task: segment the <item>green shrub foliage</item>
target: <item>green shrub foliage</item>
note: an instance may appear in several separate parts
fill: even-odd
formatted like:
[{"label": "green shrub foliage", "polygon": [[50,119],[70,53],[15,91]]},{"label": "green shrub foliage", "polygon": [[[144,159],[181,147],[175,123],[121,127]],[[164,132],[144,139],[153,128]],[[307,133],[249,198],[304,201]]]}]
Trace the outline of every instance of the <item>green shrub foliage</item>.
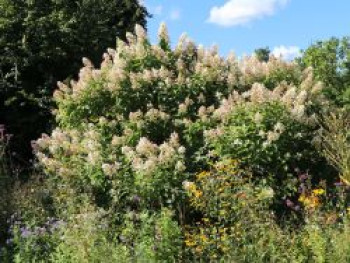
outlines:
[{"label": "green shrub foliage", "polygon": [[[186,36],[182,36],[173,50],[164,24],[160,27],[158,45],[151,45],[142,26],[136,26],[134,34],[126,34],[127,43],[118,39],[116,50],[109,48],[99,68],[95,68],[90,60],[84,58],[78,80],[69,84],[59,83],[54,95],[57,105],[55,112],[58,126],[50,135],[44,135],[33,144],[39,163],[47,175],[53,216],[66,224],[60,231],[62,238],[58,241],[52,237],[53,246],[49,252],[54,262],[92,262],[116,260],[130,262],[183,261],[201,259],[231,259],[240,262],[274,262],[278,259],[306,262],[312,258],[325,256],[326,252],[318,250],[317,242],[324,242],[313,235],[310,239],[303,228],[284,231],[276,221],[274,202],[283,212],[292,210],[309,218],[321,202],[322,189],[296,191],[303,182],[299,177],[302,173],[312,173],[316,183],[326,174],[324,161],[313,145],[318,127],[316,120],[319,113],[326,110],[328,105],[322,94],[322,84],[314,80],[312,69],[301,70],[297,63],[283,61],[273,57],[265,62],[254,56],[238,59],[232,54],[227,59],[220,56],[216,47],[208,49],[197,45]],[[310,250],[302,244],[308,242]],[[333,234],[340,229],[335,226]],[[320,235],[328,235],[321,230]]]},{"label": "green shrub foliage", "polygon": [[[128,44],[119,40],[117,50],[110,49],[105,55],[100,69],[95,69],[88,59],[84,59],[85,67],[81,69],[78,81],[68,86],[59,82],[59,89],[54,93],[58,106],[56,116],[60,126],[52,132],[51,137],[45,136],[37,141],[37,156],[47,171],[84,191],[103,193],[107,199],[116,198],[125,203],[126,196],[139,195],[145,204],[155,206],[171,204],[181,199],[181,182],[200,168],[202,158],[207,158],[212,152],[206,150],[206,145],[212,143],[218,155],[231,155],[242,160],[264,175],[273,174],[283,177],[282,171],[293,173],[303,155],[313,153],[309,142],[312,134],[314,114],[319,106],[324,105],[320,91],[321,85],[313,80],[311,69],[301,73],[296,64],[273,59],[268,62],[261,62],[255,57],[247,57],[240,61],[231,56],[227,59],[220,57],[215,47],[209,50],[197,46],[184,35],[172,52],[164,24],[159,31],[159,45],[150,45],[142,27],[136,26],[136,35],[127,34]],[[282,72],[287,76],[293,75],[293,81],[269,81]],[[274,85],[268,88],[256,81],[267,82]],[[221,138],[224,143],[220,146]]]}]

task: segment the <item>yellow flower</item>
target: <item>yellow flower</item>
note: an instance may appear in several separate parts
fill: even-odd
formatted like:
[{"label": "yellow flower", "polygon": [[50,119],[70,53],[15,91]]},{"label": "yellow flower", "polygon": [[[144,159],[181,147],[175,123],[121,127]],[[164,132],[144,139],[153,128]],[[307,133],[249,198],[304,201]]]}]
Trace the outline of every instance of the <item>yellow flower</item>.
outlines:
[{"label": "yellow flower", "polygon": [[199,179],[199,180],[209,175],[210,175],[210,173],[206,171],[203,171],[197,175],[197,179]]},{"label": "yellow flower", "polygon": [[187,239],[185,241],[186,246],[191,247],[195,246],[196,244],[193,240]]},{"label": "yellow flower", "polygon": [[219,231],[219,233],[223,233],[226,232],[227,228],[220,228]]},{"label": "yellow flower", "polygon": [[304,203],[304,202],[306,198],[307,197],[303,194],[301,195],[300,196],[298,200],[299,202]]},{"label": "yellow flower", "polygon": [[199,190],[194,189],[196,190],[193,191],[193,195],[194,194],[196,198],[200,198],[203,194],[204,193]]},{"label": "yellow flower", "polygon": [[218,190],[218,192],[224,192],[225,191],[225,187],[220,187]]},{"label": "yellow flower", "polygon": [[202,235],[201,233],[200,238],[203,242],[207,242],[208,240],[207,236],[203,234]]},{"label": "yellow flower", "polygon": [[305,207],[310,208],[316,208],[320,203],[319,198],[315,195],[308,196],[302,195],[301,195],[298,200],[302,203],[303,203]]},{"label": "yellow flower", "polygon": [[323,195],[325,192],[325,190],[321,188],[317,189],[314,189],[313,192],[316,196],[321,195]]}]

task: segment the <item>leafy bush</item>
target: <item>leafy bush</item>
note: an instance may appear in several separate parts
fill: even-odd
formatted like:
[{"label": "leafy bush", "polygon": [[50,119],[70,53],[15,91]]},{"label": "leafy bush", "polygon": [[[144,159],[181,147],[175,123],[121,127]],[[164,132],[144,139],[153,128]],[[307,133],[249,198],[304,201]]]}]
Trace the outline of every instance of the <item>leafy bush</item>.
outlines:
[{"label": "leafy bush", "polygon": [[[312,143],[315,133],[314,119],[310,118],[298,116],[295,114],[303,114],[290,109],[282,102],[270,100],[272,101],[261,101],[257,103],[239,103],[235,105],[234,101],[230,102],[232,106],[231,112],[225,118],[223,123],[218,125],[215,129],[206,131],[206,137],[212,154],[221,158],[226,156],[232,158],[240,160],[242,165],[253,172],[254,178],[260,179],[265,178],[273,187],[277,194],[279,201],[283,197],[295,194],[297,187],[297,178],[300,171],[307,171],[313,175],[317,179],[325,178],[327,165],[324,161],[323,157]],[[293,102],[298,103],[298,99]]]},{"label": "leafy bush", "polygon": [[[310,172],[318,182],[326,171],[322,167],[324,161],[311,144],[319,129],[315,120],[319,113],[327,109],[327,102],[321,93],[322,85],[314,80],[311,69],[302,71],[297,64],[272,58],[267,62],[261,62],[254,56],[238,60],[232,55],[227,58],[220,57],[216,48],[207,50],[185,37],[181,38],[175,49],[171,50],[166,28],[163,24],[159,32],[159,45],[151,45],[142,26],[135,27],[135,35],[127,34],[128,43],[118,40],[117,49],[106,52],[100,69],[96,69],[88,59],[83,59],[84,65],[79,74],[79,80],[67,85],[59,82],[59,88],[54,94],[58,108],[54,111],[59,125],[50,135],[44,135],[33,144],[40,165],[48,176],[47,182],[51,204],[41,209],[45,211],[40,220],[36,219],[38,227],[50,213],[66,224],[60,235],[65,239],[54,243],[50,254],[53,261],[70,262],[104,261],[107,257],[123,261],[142,261],[145,257],[150,261],[177,261],[191,259],[224,259],[229,257],[241,262],[275,261],[280,258],[297,261],[304,255],[299,232],[287,233],[278,223],[271,205],[276,202],[283,203],[289,196],[298,197],[299,173]],[[183,249],[190,242],[197,244],[189,249]],[[237,161],[226,164],[227,159]],[[291,210],[285,204],[282,209]],[[213,170],[213,163],[219,166]]]},{"label": "leafy bush", "polygon": [[350,185],[350,118],[350,114],[346,111],[338,111],[331,114],[327,116],[322,120],[323,128],[321,131],[321,138],[322,148],[325,156],[329,161],[332,165],[336,167],[340,173],[340,177]]},{"label": "leafy bush", "polygon": [[[106,54],[100,69],[94,69],[91,63],[84,58],[85,66],[80,73],[80,79],[69,87],[61,82],[55,94],[58,106],[57,117],[61,127],[54,130],[51,137],[45,136],[37,141],[37,156],[47,171],[84,189],[93,192],[98,189],[110,197],[112,192],[123,191],[131,197],[134,193],[142,197],[142,201],[159,199],[161,204],[171,203],[182,194],[179,187],[189,172],[198,169],[195,155],[205,145],[204,131],[221,123],[225,123],[226,114],[240,114],[233,105],[240,100],[242,108],[249,104],[259,106],[264,100],[280,101],[289,108],[293,116],[289,117],[287,112],[281,116],[292,124],[286,123],[289,134],[302,132],[307,129],[309,121],[316,105],[322,102],[318,90],[321,86],[313,81],[309,71],[297,77],[301,88],[295,88],[293,83],[282,82],[270,91],[260,84],[255,84],[247,90],[249,83],[269,77],[275,72],[285,70],[287,74],[291,69],[298,73],[298,66],[274,59],[266,63],[258,61],[255,57],[247,58],[240,62],[231,57],[226,60],[220,57],[215,49],[206,50],[201,47],[197,48],[193,42],[183,37],[173,52],[170,48],[166,28],[162,26],[160,32],[159,45],[151,46],[142,27],[136,27],[136,36],[128,34],[129,46],[119,40],[117,50],[111,50]],[[266,131],[273,129],[271,120],[267,120]],[[242,122],[236,125],[245,125],[248,120],[243,118]],[[292,123],[293,117],[304,124]],[[235,90],[245,90],[240,94]],[[275,118],[271,113],[267,118]],[[280,114],[276,108],[276,115]]]}]

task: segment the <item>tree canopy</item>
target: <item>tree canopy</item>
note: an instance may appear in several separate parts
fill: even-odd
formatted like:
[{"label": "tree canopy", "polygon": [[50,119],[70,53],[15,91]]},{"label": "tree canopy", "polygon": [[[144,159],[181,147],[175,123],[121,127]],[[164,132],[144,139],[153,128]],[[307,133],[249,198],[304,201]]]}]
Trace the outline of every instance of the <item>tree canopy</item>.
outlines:
[{"label": "tree canopy", "polygon": [[269,60],[270,54],[271,52],[269,47],[262,47],[264,48],[259,48],[254,50],[255,55],[256,55],[259,60],[259,61],[263,62],[267,62]]},{"label": "tree canopy", "polygon": [[326,88],[326,93],[329,99],[341,106],[349,107],[350,103],[350,37],[345,37],[343,38],[332,38],[328,40],[316,42],[305,50],[300,62],[305,66],[309,66],[313,68],[316,79],[317,79],[323,82]]},{"label": "tree canopy", "polygon": [[126,33],[134,28],[135,24],[139,24],[145,27],[148,14],[147,10],[136,0],[0,0],[0,119],[0,123],[4,123],[15,136],[15,143],[19,145],[16,149],[22,148],[24,143],[29,146],[29,141],[35,138],[48,127],[48,120],[51,116],[49,108],[53,91],[58,80],[68,80],[74,77],[81,65],[81,57],[87,57],[95,63],[100,62],[103,51],[107,48],[115,46],[116,37],[124,38]]}]

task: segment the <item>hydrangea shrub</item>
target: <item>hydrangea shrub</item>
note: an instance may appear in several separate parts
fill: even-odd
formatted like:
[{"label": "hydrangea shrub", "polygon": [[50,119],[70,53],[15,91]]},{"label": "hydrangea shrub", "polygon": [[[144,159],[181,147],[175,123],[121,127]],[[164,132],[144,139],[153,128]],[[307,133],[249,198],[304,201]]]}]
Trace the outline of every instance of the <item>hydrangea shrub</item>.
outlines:
[{"label": "hydrangea shrub", "polygon": [[80,70],[79,79],[68,84],[60,83],[54,95],[57,105],[55,112],[58,125],[51,135],[44,135],[34,143],[36,155],[44,170],[64,188],[71,189],[76,195],[83,194],[89,196],[91,202],[104,209],[114,219],[113,224],[122,225],[126,214],[132,212],[140,215],[145,209],[158,212],[165,207],[174,211],[172,215],[181,227],[192,219],[187,210],[189,206],[184,183],[194,180],[196,174],[207,169],[210,162],[228,159],[237,159],[244,169],[252,171],[252,176],[273,177],[277,183],[286,177],[297,176],[297,169],[308,170],[307,164],[317,167],[320,161],[310,142],[317,127],[315,122],[316,114],[328,106],[321,93],[322,84],[314,80],[311,68],[304,71],[295,63],[283,61],[272,56],[268,62],[261,62],[255,56],[238,59],[232,54],[226,58],[220,56],[216,47],[208,49],[197,45],[186,36],[182,36],[173,50],[164,24],[159,31],[159,43],[154,46],[150,43],[143,28],[137,25],[134,34],[127,34],[127,42],[117,41],[117,49],[110,49],[104,54],[102,64],[97,69],[87,58],[83,59],[84,67]]}]

